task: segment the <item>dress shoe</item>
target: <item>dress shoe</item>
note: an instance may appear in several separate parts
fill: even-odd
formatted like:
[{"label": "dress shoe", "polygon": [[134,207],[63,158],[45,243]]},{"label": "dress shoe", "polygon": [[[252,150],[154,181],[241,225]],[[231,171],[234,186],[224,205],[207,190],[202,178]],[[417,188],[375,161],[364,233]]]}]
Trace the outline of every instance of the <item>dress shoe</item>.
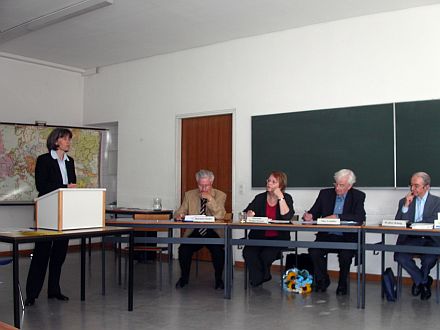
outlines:
[{"label": "dress shoe", "polygon": [[220,280],[216,280],[215,283],[215,287],[216,291],[218,289],[222,289],[223,291],[224,287],[224,283],[223,280],[219,279]]},{"label": "dress shoe", "polygon": [[176,289],[182,288],[186,286],[188,283],[188,281],[181,278],[176,282],[175,288],[176,286]]},{"label": "dress shoe", "polygon": [[347,286],[340,286],[338,285],[336,292],[336,294],[340,296],[347,295],[348,289],[347,291]]},{"label": "dress shoe", "polygon": [[25,306],[33,306],[35,303],[35,298],[26,298],[25,301]]},{"label": "dress shoe", "polygon": [[262,283],[270,281],[272,278],[271,274],[270,274],[264,278],[262,282]]},{"label": "dress shoe", "polygon": [[421,285],[416,285],[418,284],[413,283],[411,290],[411,294],[414,296],[418,296],[421,292]]},{"label": "dress shoe", "polygon": [[58,294],[48,294],[48,298],[51,299],[55,298],[56,299],[62,301],[68,301],[69,299],[70,298],[60,293],[56,293]]},{"label": "dress shoe", "polygon": [[315,287],[315,292],[326,292],[326,291],[330,284],[330,279],[327,277],[322,280],[318,280]]},{"label": "dress shoe", "polygon": [[420,284],[421,290],[421,300],[428,300],[431,296],[431,290],[430,286],[427,285],[429,284],[422,284],[421,286]]}]

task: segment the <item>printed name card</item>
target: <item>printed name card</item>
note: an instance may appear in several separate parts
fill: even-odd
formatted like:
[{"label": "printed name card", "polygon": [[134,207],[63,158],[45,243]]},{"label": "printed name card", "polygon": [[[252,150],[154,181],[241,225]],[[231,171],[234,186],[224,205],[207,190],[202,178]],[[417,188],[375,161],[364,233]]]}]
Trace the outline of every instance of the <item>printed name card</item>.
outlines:
[{"label": "printed name card", "polygon": [[440,229],[440,220],[434,220],[434,229]]},{"label": "printed name card", "polygon": [[318,218],[317,220],[317,224],[320,225],[340,225],[340,219],[338,218]]},{"label": "printed name card", "polygon": [[406,228],[407,222],[406,220],[382,220],[382,226],[397,227],[401,227]]}]

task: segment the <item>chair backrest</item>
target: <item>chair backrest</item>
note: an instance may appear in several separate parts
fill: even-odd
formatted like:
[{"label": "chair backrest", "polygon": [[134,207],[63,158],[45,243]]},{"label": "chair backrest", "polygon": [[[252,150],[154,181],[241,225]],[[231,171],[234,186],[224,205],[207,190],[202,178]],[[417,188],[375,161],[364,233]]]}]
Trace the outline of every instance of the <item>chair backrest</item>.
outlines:
[{"label": "chair backrest", "polygon": [[227,212],[226,214],[225,212],[224,220],[232,220],[233,218],[233,213],[231,213]]},{"label": "chair backrest", "polygon": [[[168,220],[170,219],[170,215],[168,214],[134,214],[133,219],[136,220]],[[163,231],[168,231],[168,229],[164,228],[155,228],[153,229],[135,229],[138,231],[156,231],[154,232]]]},{"label": "chair backrest", "polygon": [[168,220],[170,219],[170,215],[168,214],[134,214],[134,220]]}]

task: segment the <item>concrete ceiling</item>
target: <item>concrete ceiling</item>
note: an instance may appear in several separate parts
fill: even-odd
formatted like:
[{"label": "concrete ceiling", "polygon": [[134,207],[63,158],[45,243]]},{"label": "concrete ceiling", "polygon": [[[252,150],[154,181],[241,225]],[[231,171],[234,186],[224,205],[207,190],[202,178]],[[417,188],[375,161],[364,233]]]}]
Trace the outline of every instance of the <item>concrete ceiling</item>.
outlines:
[{"label": "concrete ceiling", "polygon": [[[113,0],[113,4],[49,25],[39,29],[24,33],[9,40],[0,39],[0,56],[15,55],[54,63],[81,69],[90,69],[147,57],[213,44],[230,40],[347,18],[440,3],[440,0]],[[5,31],[23,23],[82,1],[78,0],[0,0],[0,31]]]}]

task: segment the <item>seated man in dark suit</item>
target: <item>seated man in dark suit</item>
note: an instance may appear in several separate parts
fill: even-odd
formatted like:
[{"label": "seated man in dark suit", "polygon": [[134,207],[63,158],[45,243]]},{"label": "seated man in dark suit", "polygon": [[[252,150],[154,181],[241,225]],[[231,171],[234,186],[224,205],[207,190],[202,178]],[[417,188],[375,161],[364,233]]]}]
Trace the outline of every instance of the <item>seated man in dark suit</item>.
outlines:
[{"label": "seated man in dark suit", "polygon": [[[356,180],[355,174],[350,170],[346,169],[342,169],[334,174],[335,181],[334,188],[330,188],[321,190],[318,197],[310,210],[303,215],[304,221],[311,221],[320,218],[338,218],[342,221],[354,221],[360,226],[365,220],[365,211],[364,207],[365,195],[363,192],[352,188]],[[352,259],[355,253],[351,250],[310,248],[309,251],[313,263],[315,276],[315,292],[325,292],[330,284],[330,279],[327,270],[327,264],[326,255],[329,253],[337,253],[338,255],[340,269],[338,286],[336,291],[337,295],[347,295],[347,279],[349,272]],[[357,238],[356,234],[348,233],[339,233],[319,232],[315,241],[336,242],[356,242]]]},{"label": "seated man in dark suit", "polygon": [[[400,201],[395,219],[400,220],[407,220],[411,222],[422,222],[433,223],[437,218],[440,207],[440,198],[429,193],[431,180],[429,175],[424,172],[417,172],[411,177],[410,192]],[[412,293],[415,297],[421,294],[421,300],[426,300],[430,298],[431,294],[431,285],[433,281],[429,274],[431,269],[435,266],[438,255],[420,254],[421,264],[420,268],[416,265],[413,259],[413,254],[397,252],[394,255],[394,260],[401,264],[404,269],[409,273],[413,280]],[[439,237],[407,235],[399,235],[396,245],[436,246],[438,246]]]}]

